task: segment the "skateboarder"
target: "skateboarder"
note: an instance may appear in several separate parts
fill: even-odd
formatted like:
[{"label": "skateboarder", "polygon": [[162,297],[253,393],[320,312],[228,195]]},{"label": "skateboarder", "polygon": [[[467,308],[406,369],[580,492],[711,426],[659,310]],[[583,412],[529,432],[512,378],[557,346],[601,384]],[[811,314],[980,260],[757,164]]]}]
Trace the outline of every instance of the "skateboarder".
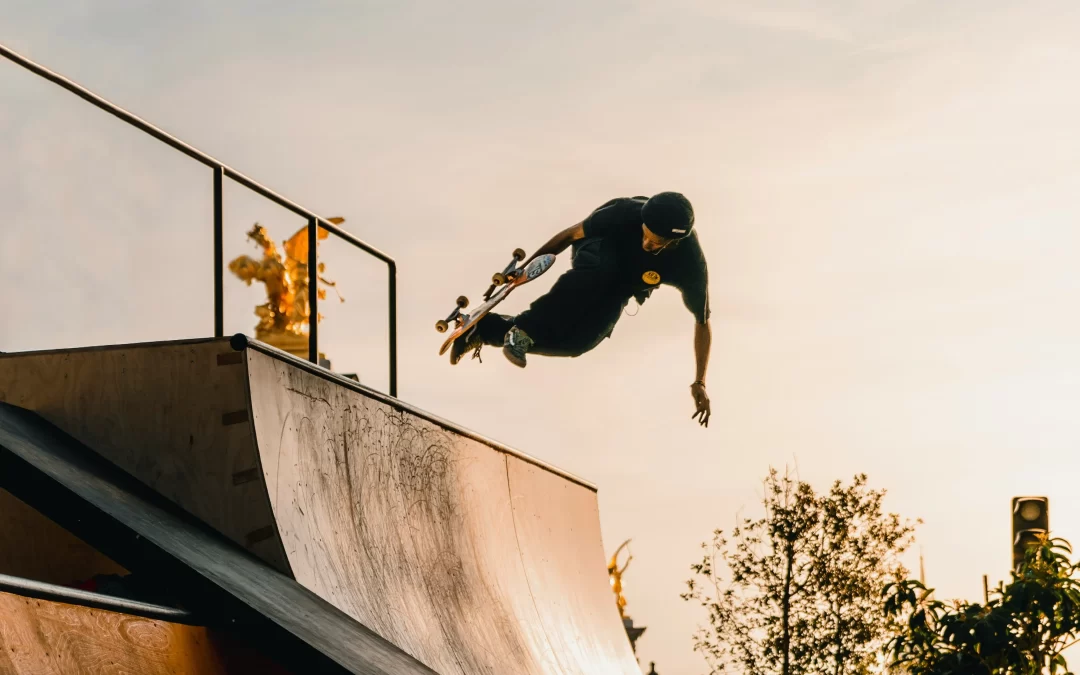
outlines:
[{"label": "skateboarder", "polygon": [[572,246],[572,267],[559,278],[548,293],[535,300],[528,309],[514,317],[491,313],[477,323],[476,328],[454,341],[449,360],[455,365],[469,350],[478,352],[483,345],[501,346],[508,361],[525,368],[527,354],[574,357],[587,353],[611,335],[614,327],[632,297],[641,305],[659,285],[667,284],[679,289],[685,306],[695,317],[694,340],[696,376],[690,389],[697,409],[693,416],[705,427],[712,412],[704,383],[711,343],[710,313],[706,262],[695,231],[693,207],[681,193],[663,192],[651,197],[615,198],[600,206],[581,222],[562,231],[537,250],[529,260],[548,253],[557,254]]}]

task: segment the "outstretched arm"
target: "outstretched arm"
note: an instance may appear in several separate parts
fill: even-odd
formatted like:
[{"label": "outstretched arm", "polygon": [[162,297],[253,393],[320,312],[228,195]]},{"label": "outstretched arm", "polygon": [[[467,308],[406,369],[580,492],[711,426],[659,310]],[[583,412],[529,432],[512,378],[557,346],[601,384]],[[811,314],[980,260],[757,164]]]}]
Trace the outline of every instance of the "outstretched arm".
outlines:
[{"label": "outstretched arm", "polygon": [[561,253],[575,241],[582,239],[584,235],[583,223],[579,223],[563,230],[558,233],[536,251],[525,262],[525,264],[542,255],[549,254],[553,254],[557,255]]},{"label": "outstretched arm", "polygon": [[696,369],[695,381],[691,386],[691,392],[694,398],[696,410],[692,418],[698,418],[701,425],[707,427],[711,412],[711,405],[705,389],[705,378],[709,359],[711,344],[711,323],[707,320],[703,323],[695,323],[694,334],[694,346]]}]

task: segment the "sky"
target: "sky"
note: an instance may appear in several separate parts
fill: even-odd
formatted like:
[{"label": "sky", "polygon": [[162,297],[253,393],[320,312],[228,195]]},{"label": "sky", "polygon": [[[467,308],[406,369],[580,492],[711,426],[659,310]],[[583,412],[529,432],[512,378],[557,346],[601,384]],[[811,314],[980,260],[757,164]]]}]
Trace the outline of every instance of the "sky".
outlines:
[{"label": "sky", "polygon": [[[1009,573],[1011,496],[1048,495],[1054,533],[1080,543],[1080,495],[1074,487],[1080,441],[1080,274],[1080,98],[1074,82],[1080,67],[1080,6],[1067,2],[893,0],[889,3],[692,0],[645,2],[550,1],[372,2],[9,0],[0,6],[0,43],[44,64],[325,216],[342,215],[347,229],[398,260],[400,398],[583,477],[598,486],[605,551],[631,537],[634,560],[625,577],[627,610],[647,631],[638,643],[639,660],[664,675],[705,673],[691,636],[705,616],[678,597],[711,531],[760,513],[761,481],[771,467],[790,467],[819,490],[864,471],[891,511],[922,521],[909,564],[924,554],[927,580],[940,597],[980,599],[984,573],[993,585]],[[0,351],[209,336],[213,333],[211,171],[4,60],[0,79]],[[531,358],[525,371],[512,367],[495,349],[453,368],[436,353],[443,338],[433,328],[462,293],[476,300],[515,247],[532,250],[609,198],[677,190],[691,198],[709,267],[714,339],[707,381],[714,415],[707,430],[692,422],[692,320],[672,288],[658,292],[594,351],[577,359]],[[323,348],[337,369],[386,390],[386,271],[378,263],[330,241],[320,251],[345,300],[324,302]],[[243,234],[257,220],[280,242],[304,224],[298,218],[231,184],[225,191],[225,257],[256,253]],[[226,276],[226,332],[253,332],[262,290]],[[520,311],[570,265],[566,254],[545,278],[515,292],[502,309]]]}]

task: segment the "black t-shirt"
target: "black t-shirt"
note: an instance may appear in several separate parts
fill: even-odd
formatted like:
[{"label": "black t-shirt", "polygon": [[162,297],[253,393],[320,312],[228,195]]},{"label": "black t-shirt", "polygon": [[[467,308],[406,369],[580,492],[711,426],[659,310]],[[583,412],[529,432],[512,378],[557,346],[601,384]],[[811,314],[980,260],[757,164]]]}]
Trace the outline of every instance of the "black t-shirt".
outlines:
[{"label": "black t-shirt", "polygon": [[626,297],[636,296],[642,302],[658,285],[670,285],[680,290],[684,304],[695,317],[698,323],[705,323],[710,316],[707,265],[695,231],[656,255],[642,249],[643,236],[641,211],[647,197],[615,198],[592,212],[583,222],[585,241],[603,238],[615,257],[618,291]]}]

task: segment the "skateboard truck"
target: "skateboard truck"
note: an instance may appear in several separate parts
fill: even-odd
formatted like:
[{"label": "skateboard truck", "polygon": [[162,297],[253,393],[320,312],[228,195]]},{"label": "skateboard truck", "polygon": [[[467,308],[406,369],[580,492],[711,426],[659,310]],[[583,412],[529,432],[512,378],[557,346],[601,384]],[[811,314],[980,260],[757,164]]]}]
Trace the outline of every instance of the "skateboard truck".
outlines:
[{"label": "skateboard truck", "polygon": [[526,258],[526,252],[520,248],[516,248],[512,254],[513,258],[507,265],[502,272],[495,273],[492,277],[492,283],[483,296],[485,301],[489,299],[496,288],[506,283],[514,278],[520,273],[516,269],[518,263]]},{"label": "skateboard truck", "polygon": [[[520,248],[516,248],[512,254],[513,258],[502,271],[494,274],[492,278],[492,283],[483,296],[483,300],[487,301],[498,287],[516,278],[521,272],[516,269],[518,263],[526,257],[526,252]],[[461,313],[468,305],[470,300],[465,296],[461,296],[456,301],[457,307],[444,319],[436,322],[436,332],[443,333],[449,329],[451,322],[455,322],[458,327],[462,326],[469,319],[468,315]]]},{"label": "skateboard truck", "polygon": [[470,300],[465,296],[458,296],[455,309],[444,319],[436,322],[436,332],[443,333],[447,331],[451,321],[456,321],[459,326],[464,324],[462,310],[468,306]]}]

